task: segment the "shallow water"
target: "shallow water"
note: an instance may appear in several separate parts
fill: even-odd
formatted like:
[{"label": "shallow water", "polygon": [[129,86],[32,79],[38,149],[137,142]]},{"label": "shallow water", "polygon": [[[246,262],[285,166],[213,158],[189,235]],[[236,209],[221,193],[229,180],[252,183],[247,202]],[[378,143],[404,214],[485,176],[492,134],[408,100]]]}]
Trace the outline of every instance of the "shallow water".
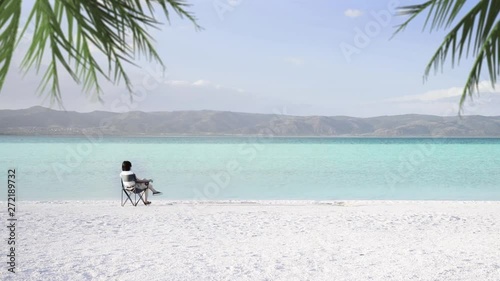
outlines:
[{"label": "shallow water", "polygon": [[[119,199],[121,189],[119,175],[123,159],[133,162],[133,169],[139,177],[153,178],[155,187],[165,194],[153,199],[200,199],[209,200],[226,199],[249,200],[301,199],[314,200],[351,199],[466,200],[500,200],[500,139],[432,139],[410,138],[393,139],[375,138],[284,138],[254,137],[209,137],[129,138],[31,137],[5,136],[0,138],[0,166],[6,180],[8,168],[16,168],[17,200],[104,199]],[[5,201],[7,191],[7,180],[0,198]]]}]

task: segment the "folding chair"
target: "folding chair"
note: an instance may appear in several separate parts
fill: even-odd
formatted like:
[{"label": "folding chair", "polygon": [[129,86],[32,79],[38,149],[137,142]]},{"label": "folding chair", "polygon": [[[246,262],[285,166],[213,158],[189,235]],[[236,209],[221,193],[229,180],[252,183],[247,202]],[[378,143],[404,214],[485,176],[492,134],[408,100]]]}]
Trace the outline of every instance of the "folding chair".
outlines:
[{"label": "folding chair", "polygon": [[[145,205],[145,200],[144,198],[146,190],[147,189],[139,189],[134,186],[126,188],[125,187],[123,183],[123,179],[121,179],[122,190],[121,197],[121,204],[122,208],[127,202],[128,201],[130,201],[133,206],[137,206],[138,203],[142,201]],[[124,201],[124,193],[126,197]],[[134,199],[133,201],[132,197],[133,195]]]}]

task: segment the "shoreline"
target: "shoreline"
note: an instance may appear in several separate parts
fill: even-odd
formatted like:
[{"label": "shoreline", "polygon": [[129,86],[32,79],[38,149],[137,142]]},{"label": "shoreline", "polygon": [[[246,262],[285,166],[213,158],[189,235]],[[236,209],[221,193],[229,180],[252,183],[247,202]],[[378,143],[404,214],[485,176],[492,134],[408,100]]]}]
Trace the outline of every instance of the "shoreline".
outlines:
[{"label": "shoreline", "polygon": [[[290,199],[250,200],[232,200],[228,199],[212,200],[196,200],[149,198],[151,202],[155,202],[159,205],[211,205],[215,206],[222,205],[267,205],[271,206],[275,205],[292,206],[317,205],[340,206],[352,206],[362,204],[375,205],[375,203],[382,204],[402,205],[407,204],[436,204],[440,203],[447,204],[479,204],[483,203],[500,204],[500,200],[418,200],[420,199],[412,200],[408,199],[404,200],[368,199],[328,200]],[[17,200],[17,203],[38,204],[69,204],[73,203],[96,204],[119,204],[121,200],[113,199],[57,199],[53,200]],[[0,200],[0,204],[7,204],[7,200]]]},{"label": "shoreline", "polygon": [[[438,135],[434,136],[430,135],[414,136],[386,136],[342,135],[300,135],[296,136],[292,135],[271,135],[273,136],[259,134],[239,135],[159,135],[120,135],[102,134],[101,138],[132,138],[130,139],[139,138],[170,138],[174,139],[179,138],[191,138],[195,139],[200,138],[257,138],[269,140],[274,139],[396,139],[394,140],[403,139],[435,139],[440,140],[447,139],[445,140],[462,139],[500,139],[500,136],[448,136]],[[40,137],[47,138],[51,137],[56,138],[88,138],[85,134],[81,133],[79,134],[0,134],[0,137]]]}]

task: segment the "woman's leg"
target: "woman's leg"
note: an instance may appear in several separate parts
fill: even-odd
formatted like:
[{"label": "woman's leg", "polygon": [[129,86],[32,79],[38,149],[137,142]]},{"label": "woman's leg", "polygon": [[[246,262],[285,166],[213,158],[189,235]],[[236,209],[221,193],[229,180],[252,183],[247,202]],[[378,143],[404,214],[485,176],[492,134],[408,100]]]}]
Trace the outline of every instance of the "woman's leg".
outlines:
[{"label": "woman's leg", "polygon": [[156,190],[155,190],[152,184],[153,183],[150,183],[146,186],[148,186],[148,189],[152,190],[150,191],[154,193],[158,191]]},{"label": "woman's leg", "polygon": [[147,203],[148,201],[148,189],[146,188],[144,192],[144,199]]},{"label": "woman's leg", "polygon": [[147,203],[148,199],[147,201],[148,195],[148,186],[146,184],[142,183],[140,183],[139,185],[138,183],[138,188],[142,190],[144,190],[144,199]]}]

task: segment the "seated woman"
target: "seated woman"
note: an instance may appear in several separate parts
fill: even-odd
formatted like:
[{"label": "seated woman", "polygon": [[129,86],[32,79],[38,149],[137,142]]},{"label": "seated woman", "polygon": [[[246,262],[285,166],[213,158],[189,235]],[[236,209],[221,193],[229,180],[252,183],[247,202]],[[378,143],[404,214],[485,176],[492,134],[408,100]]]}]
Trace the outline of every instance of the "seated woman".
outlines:
[{"label": "seated woman", "polygon": [[[138,179],[135,175],[131,170],[132,165],[131,162],[127,161],[123,161],[122,166],[122,171],[120,174],[121,179],[122,177],[123,183],[125,188],[129,188],[134,187],[137,189],[141,190],[145,190],[145,204],[147,205],[151,204],[151,202],[147,200],[148,196],[148,190],[152,190],[150,191],[155,195],[160,195],[163,193],[162,192],[155,190],[150,182],[153,180],[149,179]],[[128,180],[126,179],[131,179],[129,178],[135,178],[135,180]],[[127,177],[130,176],[133,175],[133,177]]]}]

